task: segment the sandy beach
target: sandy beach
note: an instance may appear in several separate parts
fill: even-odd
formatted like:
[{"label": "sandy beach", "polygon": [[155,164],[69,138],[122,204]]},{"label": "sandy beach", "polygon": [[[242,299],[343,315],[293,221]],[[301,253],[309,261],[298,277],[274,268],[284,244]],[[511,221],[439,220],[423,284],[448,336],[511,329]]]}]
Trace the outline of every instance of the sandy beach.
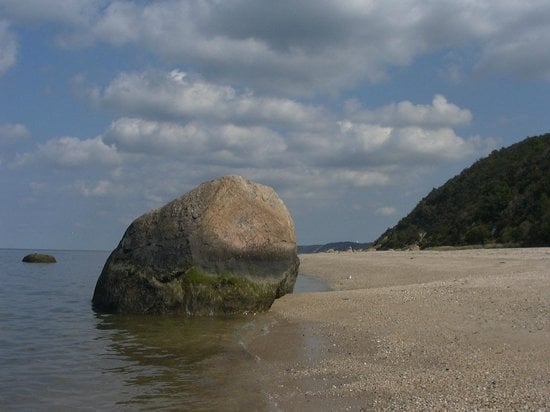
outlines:
[{"label": "sandy beach", "polygon": [[310,410],[548,410],[550,406],[550,248],[438,251],[333,253],[301,255],[301,272],[320,278],[331,288],[330,292],[292,294],[275,301],[260,332],[252,335],[246,345],[257,361],[253,379],[268,401],[268,410],[298,411]]}]

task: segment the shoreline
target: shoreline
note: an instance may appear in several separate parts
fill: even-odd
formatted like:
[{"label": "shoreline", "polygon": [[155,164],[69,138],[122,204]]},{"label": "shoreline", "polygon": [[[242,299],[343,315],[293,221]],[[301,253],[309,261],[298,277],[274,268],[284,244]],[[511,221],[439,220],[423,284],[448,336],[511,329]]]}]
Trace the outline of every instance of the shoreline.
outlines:
[{"label": "shoreline", "polygon": [[438,409],[521,409],[536,410],[550,407],[550,248],[494,249],[485,250],[325,253],[301,256],[300,270],[325,282],[332,291],[291,294],[276,300],[265,318],[270,327],[246,336],[246,348],[255,359],[252,382],[265,394],[268,410],[367,410],[400,409],[415,410]]}]

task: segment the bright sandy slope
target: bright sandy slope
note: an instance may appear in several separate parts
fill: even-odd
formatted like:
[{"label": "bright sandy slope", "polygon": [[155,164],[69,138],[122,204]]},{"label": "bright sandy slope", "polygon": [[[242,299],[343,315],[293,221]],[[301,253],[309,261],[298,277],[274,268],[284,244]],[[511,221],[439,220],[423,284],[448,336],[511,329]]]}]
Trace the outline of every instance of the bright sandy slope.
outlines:
[{"label": "bright sandy slope", "polygon": [[257,360],[257,368],[252,372],[268,403],[267,410],[370,410],[391,409],[422,410],[524,409],[533,410],[550,408],[550,248],[439,251],[334,253],[302,255],[300,271],[324,280],[333,291],[285,295],[274,303],[269,314],[271,321],[246,344]]}]

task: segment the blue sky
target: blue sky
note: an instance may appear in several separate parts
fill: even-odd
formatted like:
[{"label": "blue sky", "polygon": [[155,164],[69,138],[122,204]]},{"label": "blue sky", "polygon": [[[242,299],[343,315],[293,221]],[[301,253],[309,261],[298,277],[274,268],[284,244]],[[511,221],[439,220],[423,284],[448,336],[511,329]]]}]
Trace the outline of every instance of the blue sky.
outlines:
[{"label": "blue sky", "polygon": [[0,247],[27,248],[114,249],[132,219],[188,191],[200,183],[222,175],[237,174],[274,187],[293,214],[299,243],[305,244],[344,240],[371,241],[409,212],[424,195],[491,151],[549,131],[550,118],[550,3],[546,1],[403,0],[217,1],[0,0]]}]

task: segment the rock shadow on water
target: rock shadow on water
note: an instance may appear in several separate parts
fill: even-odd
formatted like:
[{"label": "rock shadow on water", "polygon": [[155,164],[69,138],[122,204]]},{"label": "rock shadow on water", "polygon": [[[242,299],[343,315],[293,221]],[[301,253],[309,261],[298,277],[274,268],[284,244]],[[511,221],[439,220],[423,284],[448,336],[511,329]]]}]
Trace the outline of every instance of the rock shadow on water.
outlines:
[{"label": "rock shadow on water", "polygon": [[300,272],[297,278],[295,283],[293,292],[294,294],[299,293],[322,292],[326,292],[331,290],[327,283],[315,275],[306,273]]},{"label": "rock shadow on water", "polygon": [[[96,314],[98,335],[105,343],[106,349],[98,363],[103,379],[110,381],[116,393],[116,409],[195,410],[267,410],[271,409],[270,395],[278,384],[266,375],[266,370],[278,356],[311,362],[323,345],[312,325],[288,323],[268,312],[238,316],[210,316],[200,317],[176,315],[124,314]],[[299,274],[294,293],[316,292],[329,290],[325,284],[313,276]]]},{"label": "rock shadow on water", "polygon": [[[256,362],[242,345],[240,334],[250,328],[253,317],[188,317],[165,315],[118,315],[98,315],[97,328],[108,341],[105,366],[102,372],[114,380],[122,383],[124,397],[118,401],[118,406],[130,408],[200,410],[240,409],[244,408],[263,409],[264,400],[258,391],[250,391],[245,382],[249,378],[237,375],[232,371],[239,370],[245,371]],[[234,393],[236,387],[240,388],[241,393]],[[235,385],[240,381],[243,385]]]}]

